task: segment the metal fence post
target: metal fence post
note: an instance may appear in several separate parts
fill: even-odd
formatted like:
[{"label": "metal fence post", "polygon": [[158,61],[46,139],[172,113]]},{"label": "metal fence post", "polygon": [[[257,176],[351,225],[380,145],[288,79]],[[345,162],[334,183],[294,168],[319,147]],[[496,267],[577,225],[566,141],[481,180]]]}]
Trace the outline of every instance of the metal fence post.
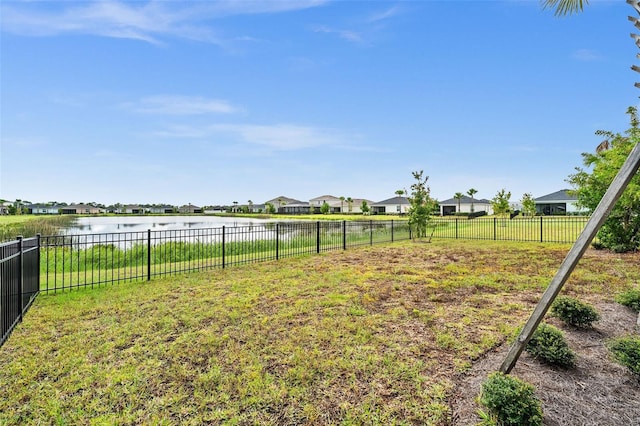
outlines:
[{"label": "metal fence post", "polygon": [[151,279],[151,247],[151,231],[152,230],[148,229],[147,240],[147,280],[150,281]]},{"label": "metal fence post", "polygon": [[23,274],[24,270],[23,263],[23,236],[17,236],[18,246],[18,263],[19,267],[18,276],[18,293],[17,297],[19,314],[19,321],[22,322],[23,318],[22,296],[24,291],[23,288]]},{"label": "metal fence post", "polygon": [[317,221],[316,228],[317,232],[316,251],[318,253],[320,253],[320,221]]},{"label": "metal fence post", "polygon": [[370,245],[374,244],[373,243],[373,231],[372,220],[369,221],[370,229]]},{"label": "metal fence post", "polygon": [[458,239],[458,217],[456,217],[455,220],[455,238]]},{"label": "metal fence post", "polygon": [[347,246],[346,231],[346,220],[343,220],[342,229],[343,227],[343,250],[346,250]]},{"label": "metal fence post", "polygon": [[37,275],[37,290],[36,294],[39,294],[40,290],[41,278],[40,269],[41,255],[40,251],[41,245],[41,234],[37,232],[36,236],[37,242],[37,252],[36,261],[38,270]]},{"label": "metal fence post", "polygon": [[493,220],[494,236],[494,240],[497,240],[497,219],[495,216]]},{"label": "metal fence post", "polygon": [[223,225],[222,228],[222,267],[224,270],[225,266],[225,232],[226,226]]},{"label": "metal fence post", "polygon": [[276,223],[276,227],[275,243],[276,256],[276,260],[279,260],[279,223]]},{"label": "metal fence post", "polygon": [[544,217],[540,216],[540,241],[542,244],[543,240],[543,218]]},{"label": "metal fence post", "polygon": [[394,242],[394,222],[395,221],[391,220],[391,242]]}]

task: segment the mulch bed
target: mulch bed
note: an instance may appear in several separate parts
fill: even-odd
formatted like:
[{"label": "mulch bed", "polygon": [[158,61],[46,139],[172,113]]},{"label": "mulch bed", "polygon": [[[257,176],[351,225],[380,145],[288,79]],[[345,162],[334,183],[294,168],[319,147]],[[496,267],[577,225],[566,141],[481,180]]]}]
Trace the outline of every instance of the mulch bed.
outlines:
[{"label": "mulch bed", "polygon": [[[594,307],[600,312],[601,318],[591,330],[578,329],[565,325],[555,318],[547,318],[546,322],[562,329],[569,344],[577,356],[576,366],[568,370],[546,365],[533,359],[525,350],[511,373],[536,387],[536,394],[543,404],[544,425],[640,425],[640,377],[631,373],[627,368],[613,362],[606,347],[606,342],[612,338],[639,332],[636,324],[637,314],[630,309],[615,303],[595,303]],[[480,420],[476,411],[481,407],[474,401],[480,392],[481,385],[491,372],[498,370],[509,348],[508,344],[504,344],[475,362],[472,368],[459,376],[455,394],[451,401],[453,425],[476,425]]]}]

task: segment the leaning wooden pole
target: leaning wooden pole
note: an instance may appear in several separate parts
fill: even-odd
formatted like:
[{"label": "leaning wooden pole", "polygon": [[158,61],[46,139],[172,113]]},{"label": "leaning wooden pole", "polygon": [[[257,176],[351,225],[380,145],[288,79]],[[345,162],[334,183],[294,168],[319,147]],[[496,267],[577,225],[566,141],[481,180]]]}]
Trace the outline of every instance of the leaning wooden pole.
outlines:
[{"label": "leaning wooden pole", "polygon": [[508,374],[513,368],[522,352],[558,294],[570,276],[575,267],[629,183],[640,167],[640,142],[633,149],[593,213],[583,230],[565,258],[529,319],[516,340],[512,345],[500,368],[501,372]]}]

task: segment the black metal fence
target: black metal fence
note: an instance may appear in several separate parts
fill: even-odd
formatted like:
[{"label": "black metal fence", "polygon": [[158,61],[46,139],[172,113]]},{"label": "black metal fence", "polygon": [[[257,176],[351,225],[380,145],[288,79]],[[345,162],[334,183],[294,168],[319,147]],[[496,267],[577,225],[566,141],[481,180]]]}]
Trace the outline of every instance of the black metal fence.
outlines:
[{"label": "black metal fence", "polygon": [[235,227],[133,232],[51,236],[41,238],[41,290],[48,293],[72,289],[107,285],[125,281],[149,280],[153,277],[266,261],[333,250],[345,250],[350,247],[410,239],[412,234],[406,221],[370,221],[359,221],[278,222]]},{"label": "black metal fence", "polygon": [[584,228],[589,218],[584,216],[537,216],[535,217],[516,217],[511,219],[507,217],[502,218],[496,217],[467,219],[463,217],[449,218],[435,218],[431,224],[434,238],[443,238],[481,240],[565,243],[574,243]]},{"label": "black metal fence", "polygon": [[40,284],[40,236],[24,239],[19,237],[15,240],[0,244],[0,330],[1,334],[0,346],[5,342],[14,328],[22,319],[24,315],[39,292]]}]

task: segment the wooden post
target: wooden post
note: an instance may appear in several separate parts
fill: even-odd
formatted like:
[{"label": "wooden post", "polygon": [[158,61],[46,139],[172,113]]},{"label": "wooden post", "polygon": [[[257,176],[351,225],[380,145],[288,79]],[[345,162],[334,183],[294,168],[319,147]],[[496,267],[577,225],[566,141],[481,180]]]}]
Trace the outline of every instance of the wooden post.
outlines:
[{"label": "wooden post", "polygon": [[528,343],[537,327],[566,282],[580,259],[586,250],[610,212],[640,167],[640,144],[636,144],[595,210],[578,238],[567,255],[520,334],[511,347],[500,368],[501,372],[508,374],[514,367],[520,355]]}]

